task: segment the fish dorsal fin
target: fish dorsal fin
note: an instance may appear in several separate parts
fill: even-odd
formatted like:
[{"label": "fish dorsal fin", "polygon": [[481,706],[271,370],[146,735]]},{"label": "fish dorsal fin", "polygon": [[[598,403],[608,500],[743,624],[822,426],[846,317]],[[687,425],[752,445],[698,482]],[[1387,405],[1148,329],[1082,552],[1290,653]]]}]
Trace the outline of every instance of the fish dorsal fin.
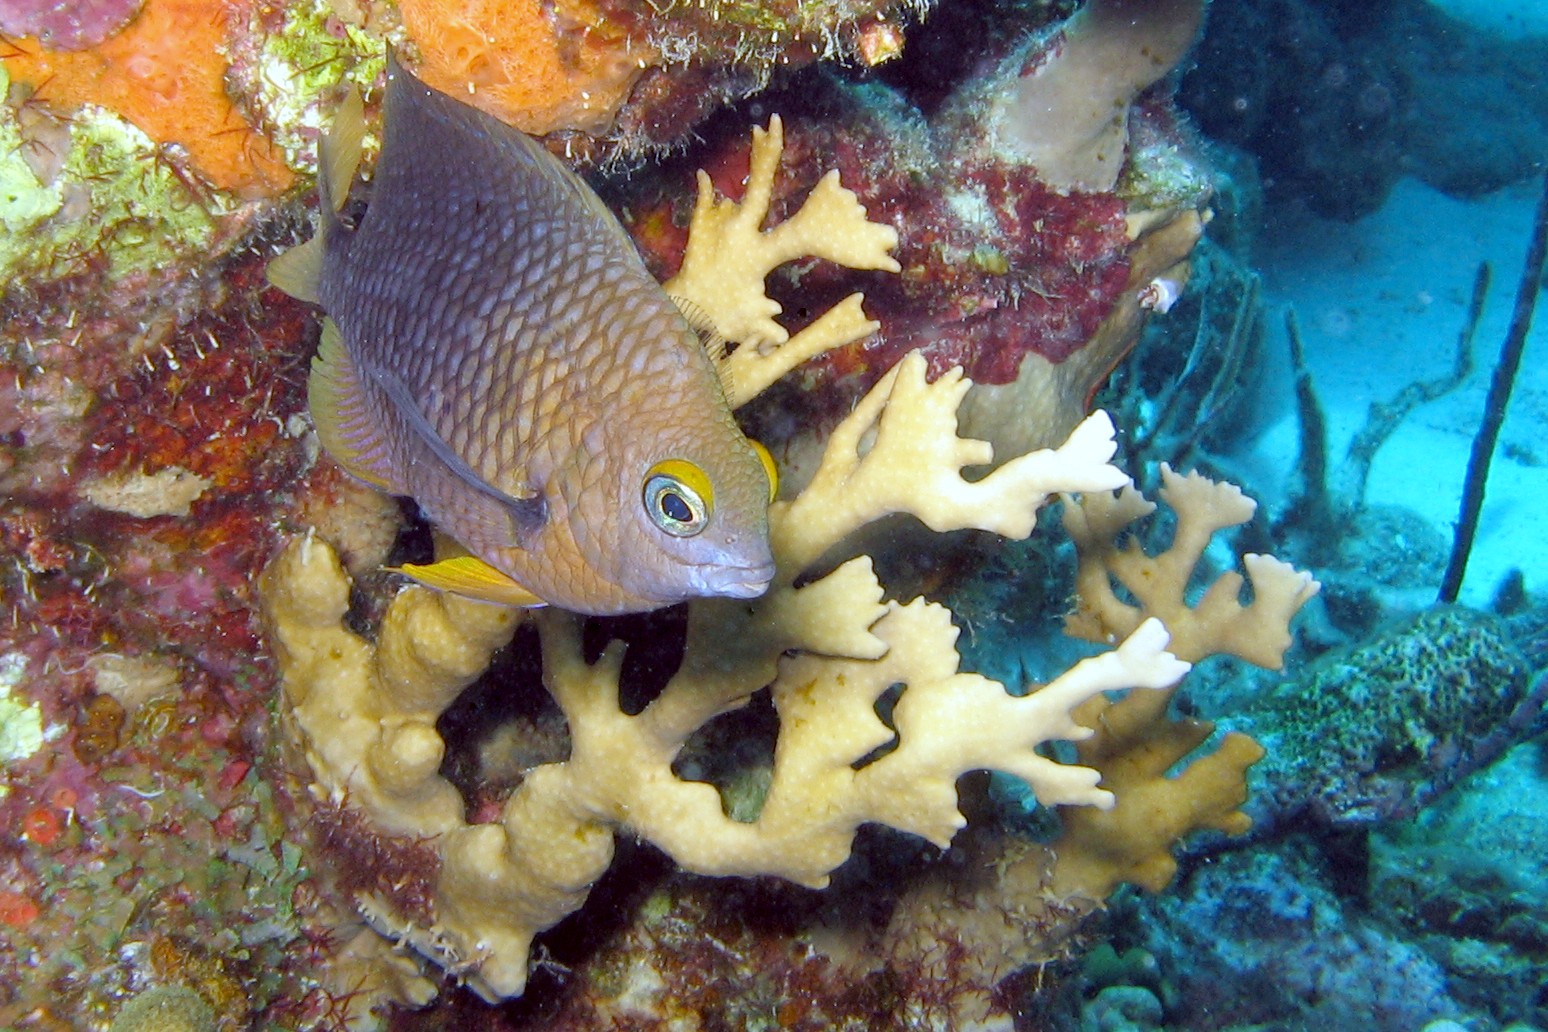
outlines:
[{"label": "fish dorsal fin", "polygon": [[325,203],[336,213],[342,211],[347,201],[350,188],[357,174],[361,161],[366,131],[363,96],[357,88],[351,87],[335,114],[332,125],[321,141],[319,159],[320,189]]},{"label": "fish dorsal fin", "polygon": [[468,489],[466,517],[483,525],[484,540],[506,547],[529,548],[546,521],[547,507],[542,497],[535,492],[529,497],[520,498],[504,493],[488,483],[455,452],[431,425],[402,381],[391,373],[377,372],[374,377],[406,424],[413,445],[423,452],[422,459],[437,465]]},{"label": "fish dorsal fin", "polygon": [[309,240],[280,254],[269,262],[265,272],[270,283],[291,296],[308,303],[320,303],[320,285],[324,259],[324,242],[329,226],[337,222],[337,213],[343,209],[361,161],[365,128],[363,99],[358,89],[351,88],[336,113],[331,127],[323,136],[319,149],[319,195],[323,210],[319,227]]},{"label": "fish dorsal fin", "polygon": [[352,475],[384,491],[401,495],[405,489],[392,478],[383,440],[365,389],[343,345],[340,332],[333,320],[325,318],[318,352],[313,361],[308,382],[308,404],[320,441],[327,452]]},{"label": "fish dorsal fin", "polygon": [[688,299],[670,295],[670,299],[699,338],[705,352],[715,369],[724,391],[728,396],[732,394],[730,368],[727,364],[730,347],[726,338],[719,332],[711,318],[696,304]]},{"label": "fish dorsal fin", "polygon": [[513,172],[528,179],[519,188],[531,200],[525,216],[568,226],[584,225],[610,239],[612,251],[624,251],[638,260],[638,250],[615,216],[579,175],[548,151],[540,141],[474,107],[427,86],[390,55],[384,117],[384,150],[396,143],[395,171],[413,182],[440,181],[453,174],[470,190],[498,192],[502,183],[478,183],[478,177],[508,178]]}]

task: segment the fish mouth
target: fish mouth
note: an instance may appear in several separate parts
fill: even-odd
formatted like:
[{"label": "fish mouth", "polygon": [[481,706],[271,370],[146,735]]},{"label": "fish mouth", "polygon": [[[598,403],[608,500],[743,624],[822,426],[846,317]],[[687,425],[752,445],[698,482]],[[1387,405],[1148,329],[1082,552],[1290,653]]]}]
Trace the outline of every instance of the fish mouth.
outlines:
[{"label": "fish mouth", "polygon": [[706,596],[712,596],[748,599],[759,597],[767,591],[775,573],[775,566],[771,563],[754,566],[719,566],[704,570],[700,577],[700,587]]}]

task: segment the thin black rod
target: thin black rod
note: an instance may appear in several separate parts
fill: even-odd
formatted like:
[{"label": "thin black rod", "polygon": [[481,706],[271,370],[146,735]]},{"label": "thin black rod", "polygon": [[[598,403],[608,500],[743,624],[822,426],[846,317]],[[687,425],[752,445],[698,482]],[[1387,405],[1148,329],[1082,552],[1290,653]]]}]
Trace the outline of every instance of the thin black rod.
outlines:
[{"label": "thin black rod", "polygon": [[1516,298],[1510,326],[1491,383],[1480,428],[1473,441],[1464,486],[1462,502],[1450,557],[1437,599],[1443,603],[1455,602],[1461,587],[1483,504],[1489,468],[1517,374],[1533,318],[1536,298],[1541,288],[1545,259],[1548,254],[1548,175],[1544,175],[1543,191],[1537,206],[1535,224]]}]

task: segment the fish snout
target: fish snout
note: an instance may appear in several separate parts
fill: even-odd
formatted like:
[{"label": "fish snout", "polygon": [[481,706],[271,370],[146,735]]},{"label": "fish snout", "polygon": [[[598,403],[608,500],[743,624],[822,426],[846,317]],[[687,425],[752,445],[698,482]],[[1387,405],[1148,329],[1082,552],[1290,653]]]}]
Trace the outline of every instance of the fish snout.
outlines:
[{"label": "fish snout", "polygon": [[767,591],[775,572],[775,564],[771,561],[750,566],[734,565],[719,565],[705,568],[700,571],[698,588],[705,597],[725,597],[747,599],[759,597]]}]

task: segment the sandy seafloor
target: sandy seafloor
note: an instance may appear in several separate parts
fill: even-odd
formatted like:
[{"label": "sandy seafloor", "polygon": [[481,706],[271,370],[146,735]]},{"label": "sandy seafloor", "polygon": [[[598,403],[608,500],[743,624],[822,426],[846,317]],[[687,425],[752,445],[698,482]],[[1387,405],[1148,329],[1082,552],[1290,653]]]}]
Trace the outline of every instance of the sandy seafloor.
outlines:
[{"label": "sandy seafloor", "polygon": [[[1411,380],[1441,377],[1451,369],[1479,261],[1491,261],[1494,277],[1473,345],[1474,371],[1460,390],[1413,410],[1375,457],[1365,502],[1405,506],[1419,513],[1449,540],[1456,522],[1468,457],[1510,319],[1541,181],[1523,183],[1473,201],[1454,200],[1412,179],[1403,179],[1380,211],[1353,224],[1323,219],[1302,211],[1270,206],[1255,256],[1269,307],[1269,345],[1280,362],[1285,345],[1283,306],[1295,306],[1311,372],[1328,417],[1330,467],[1343,463],[1350,439],[1363,426],[1370,402],[1391,400]],[[1483,607],[1509,568],[1522,568],[1529,592],[1548,591],[1548,300],[1540,290],[1537,314],[1497,448],[1461,602]],[[1287,397],[1276,400],[1279,414],[1258,440],[1248,467],[1250,491],[1271,504],[1282,502],[1287,460],[1297,454],[1299,429]],[[1547,2],[1540,13],[1548,32]]]},{"label": "sandy seafloor", "polygon": [[1430,0],[1433,4],[1460,18],[1465,18],[1475,25],[1507,35],[1548,35],[1548,3],[1543,0]]},{"label": "sandy seafloor", "polygon": [[[1414,410],[1375,457],[1365,501],[1414,509],[1450,540],[1457,518],[1468,457],[1513,308],[1541,180],[1528,181],[1475,200],[1455,200],[1411,179],[1403,179],[1380,211],[1353,224],[1322,219],[1305,212],[1269,205],[1254,258],[1270,308],[1269,341],[1279,361],[1285,346],[1283,309],[1295,306],[1308,359],[1329,422],[1329,464],[1336,472],[1372,401],[1388,401],[1410,381],[1440,377],[1451,369],[1479,261],[1492,262],[1493,281],[1473,344],[1474,373],[1458,391]],[[1548,292],[1539,291],[1537,311],[1488,481],[1485,502],[1460,602],[1484,607],[1510,568],[1522,569],[1529,592],[1548,591]],[[1279,415],[1259,438],[1252,455],[1250,491],[1271,504],[1283,502],[1285,463],[1298,452],[1298,427],[1286,396],[1275,406]],[[1548,0],[1432,0],[1453,15],[1504,35],[1548,37]]]}]

